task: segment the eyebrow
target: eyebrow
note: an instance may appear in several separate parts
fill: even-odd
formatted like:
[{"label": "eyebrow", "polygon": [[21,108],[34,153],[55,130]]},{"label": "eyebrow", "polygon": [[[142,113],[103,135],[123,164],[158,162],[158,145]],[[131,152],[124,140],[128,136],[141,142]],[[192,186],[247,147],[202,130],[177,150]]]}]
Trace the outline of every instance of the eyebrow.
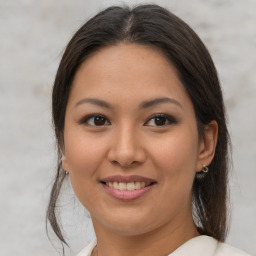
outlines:
[{"label": "eyebrow", "polygon": [[[158,98],[151,100],[147,101],[143,101],[139,106],[140,109],[143,109],[151,107],[159,104],[166,103],[172,103],[182,108],[182,106],[177,100],[170,98],[167,97],[163,98]],[[113,109],[113,106],[107,102],[106,101],[94,98],[85,98],[80,100],[75,104],[75,108],[76,107],[84,103],[89,103],[102,107],[110,109]]]},{"label": "eyebrow", "polygon": [[140,104],[139,108],[148,108],[153,106],[156,105],[163,103],[171,103],[175,104],[180,107],[182,108],[182,105],[176,100],[172,98],[164,97],[166,98],[157,98],[149,101],[145,101]]},{"label": "eyebrow", "polygon": [[84,98],[86,99],[82,99],[75,104],[75,108],[76,107],[84,103],[89,103],[103,107],[111,109],[112,108],[114,107],[105,101],[99,99],[93,98]]}]

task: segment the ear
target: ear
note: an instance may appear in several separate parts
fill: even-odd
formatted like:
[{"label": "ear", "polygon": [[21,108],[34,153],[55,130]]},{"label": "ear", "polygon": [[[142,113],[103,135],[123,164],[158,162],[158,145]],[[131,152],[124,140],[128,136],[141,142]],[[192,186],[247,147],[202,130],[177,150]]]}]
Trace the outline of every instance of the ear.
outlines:
[{"label": "ear", "polygon": [[198,159],[196,169],[197,173],[201,171],[204,165],[209,166],[215,154],[215,150],[217,142],[218,134],[218,126],[217,122],[214,120],[208,124],[204,127],[203,136],[200,141],[199,146]]},{"label": "ear", "polygon": [[68,163],[66,156],[64,151],[61,150],[61,155],[62,155],[61,159],[62,163],[62,168],[64,171],[68,171],[69,170]]}]

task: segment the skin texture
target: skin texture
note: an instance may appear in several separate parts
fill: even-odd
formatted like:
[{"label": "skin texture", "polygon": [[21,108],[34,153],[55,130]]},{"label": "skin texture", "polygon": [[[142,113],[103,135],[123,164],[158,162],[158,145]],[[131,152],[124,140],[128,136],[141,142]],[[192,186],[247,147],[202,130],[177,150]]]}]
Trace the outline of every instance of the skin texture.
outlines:
[{"label": "skin texture", "polygon": [[[166,255],[191,238],[199,235],[193,221],[191,211],[191,191],[195,173],[201,170],[204,164],[209,165],[214,155],[217,137],[217,125],[215,121],[206,126],[203,138],[199,138],[194,110],[192,103],[177,75],[175,69],[159,50],[151,47],[132,44],[121,44],[101,49],[85,61],[76,73],[66,111],[64,135],[64,144],[62,160],[63,169],[69,171],[72,185],[76,194],[81,202],[90,212],[98,241],[98,245],[94,252],[100,256],[113,255]],[[117,199],[108,194],[99,181],[111,175],[138,175],[156,180],[157,183],[148,192],[138,199],[126,202]],[[157,98],[171,98],[177,102],[164,102],[145,108],[140,108],[142,102],[149,101]],[[85,121],[85,117],[92,114],[99,114],[104,117],[102,125],[95,126],[94,118]],[[164,118],[164,125],[158,125],[153,115],[161,113],[171,116],[171,122]],[[103,100],[109,104],[111,108],[100,106],[93,103],[82,101],[87,98],[94,98]]]}]

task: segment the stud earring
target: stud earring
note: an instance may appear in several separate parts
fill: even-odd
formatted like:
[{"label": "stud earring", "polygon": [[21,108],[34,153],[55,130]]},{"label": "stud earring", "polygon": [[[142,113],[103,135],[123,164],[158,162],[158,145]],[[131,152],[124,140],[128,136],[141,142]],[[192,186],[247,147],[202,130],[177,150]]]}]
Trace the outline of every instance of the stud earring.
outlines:
[{"label": "stud earring", "polygon": [[69,173],[68,171],[64,171],[66,176],[70,174]]},{"label": "stud earring", "polygon": [[199,180],[201,180],[205,178],[207,173],[209,172],[209,168],[205,165],[203,165],[203,167],[200,172],[197,172],[196,174],[196,178]]},{"label": "stud earring", "polygon": [[203,165],[203,167],[201,171],[205,173],[208,173],[209,169],[207,166]]}]

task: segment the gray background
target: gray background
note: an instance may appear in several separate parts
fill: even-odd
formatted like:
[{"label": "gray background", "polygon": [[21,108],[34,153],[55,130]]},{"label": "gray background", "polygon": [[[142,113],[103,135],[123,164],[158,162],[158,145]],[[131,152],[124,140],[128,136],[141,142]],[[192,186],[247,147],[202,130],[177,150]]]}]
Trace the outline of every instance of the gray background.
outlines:
[{"label": "gray background", "polygon": [[[20,255],[49,256],[58,254],[48,240],[45,231],[45,211],[55,167],[54,138],[51,128],[50,103],[51,88],[59,60],[67,42],[78,27],[100,9],[114,3],[120,3],[120,1],[106,1],[64,0],[60,1],[42,0],[0,0],[0,161],[0,256]],[[229,124],[233,145],[233,158],[234,162],[231,180],[232,221],[230,233],[227,242],[248,252],[256,255],[256,202],[255,198],[256,192],[256,114],[256,0],[173,0],[163,1],[151,1],[167,7],[183,19],[196,31],[206,44],[214,59],[222,83],[229,120]],[[63,222],[72,248],[68,251],[72,256],[83,247],[94,235],[87,215],[74,198],[69,183],[63,197]],[[143,1],[126,1],[133,4]],[[55,243],[58,251],[59,244]]]}]

